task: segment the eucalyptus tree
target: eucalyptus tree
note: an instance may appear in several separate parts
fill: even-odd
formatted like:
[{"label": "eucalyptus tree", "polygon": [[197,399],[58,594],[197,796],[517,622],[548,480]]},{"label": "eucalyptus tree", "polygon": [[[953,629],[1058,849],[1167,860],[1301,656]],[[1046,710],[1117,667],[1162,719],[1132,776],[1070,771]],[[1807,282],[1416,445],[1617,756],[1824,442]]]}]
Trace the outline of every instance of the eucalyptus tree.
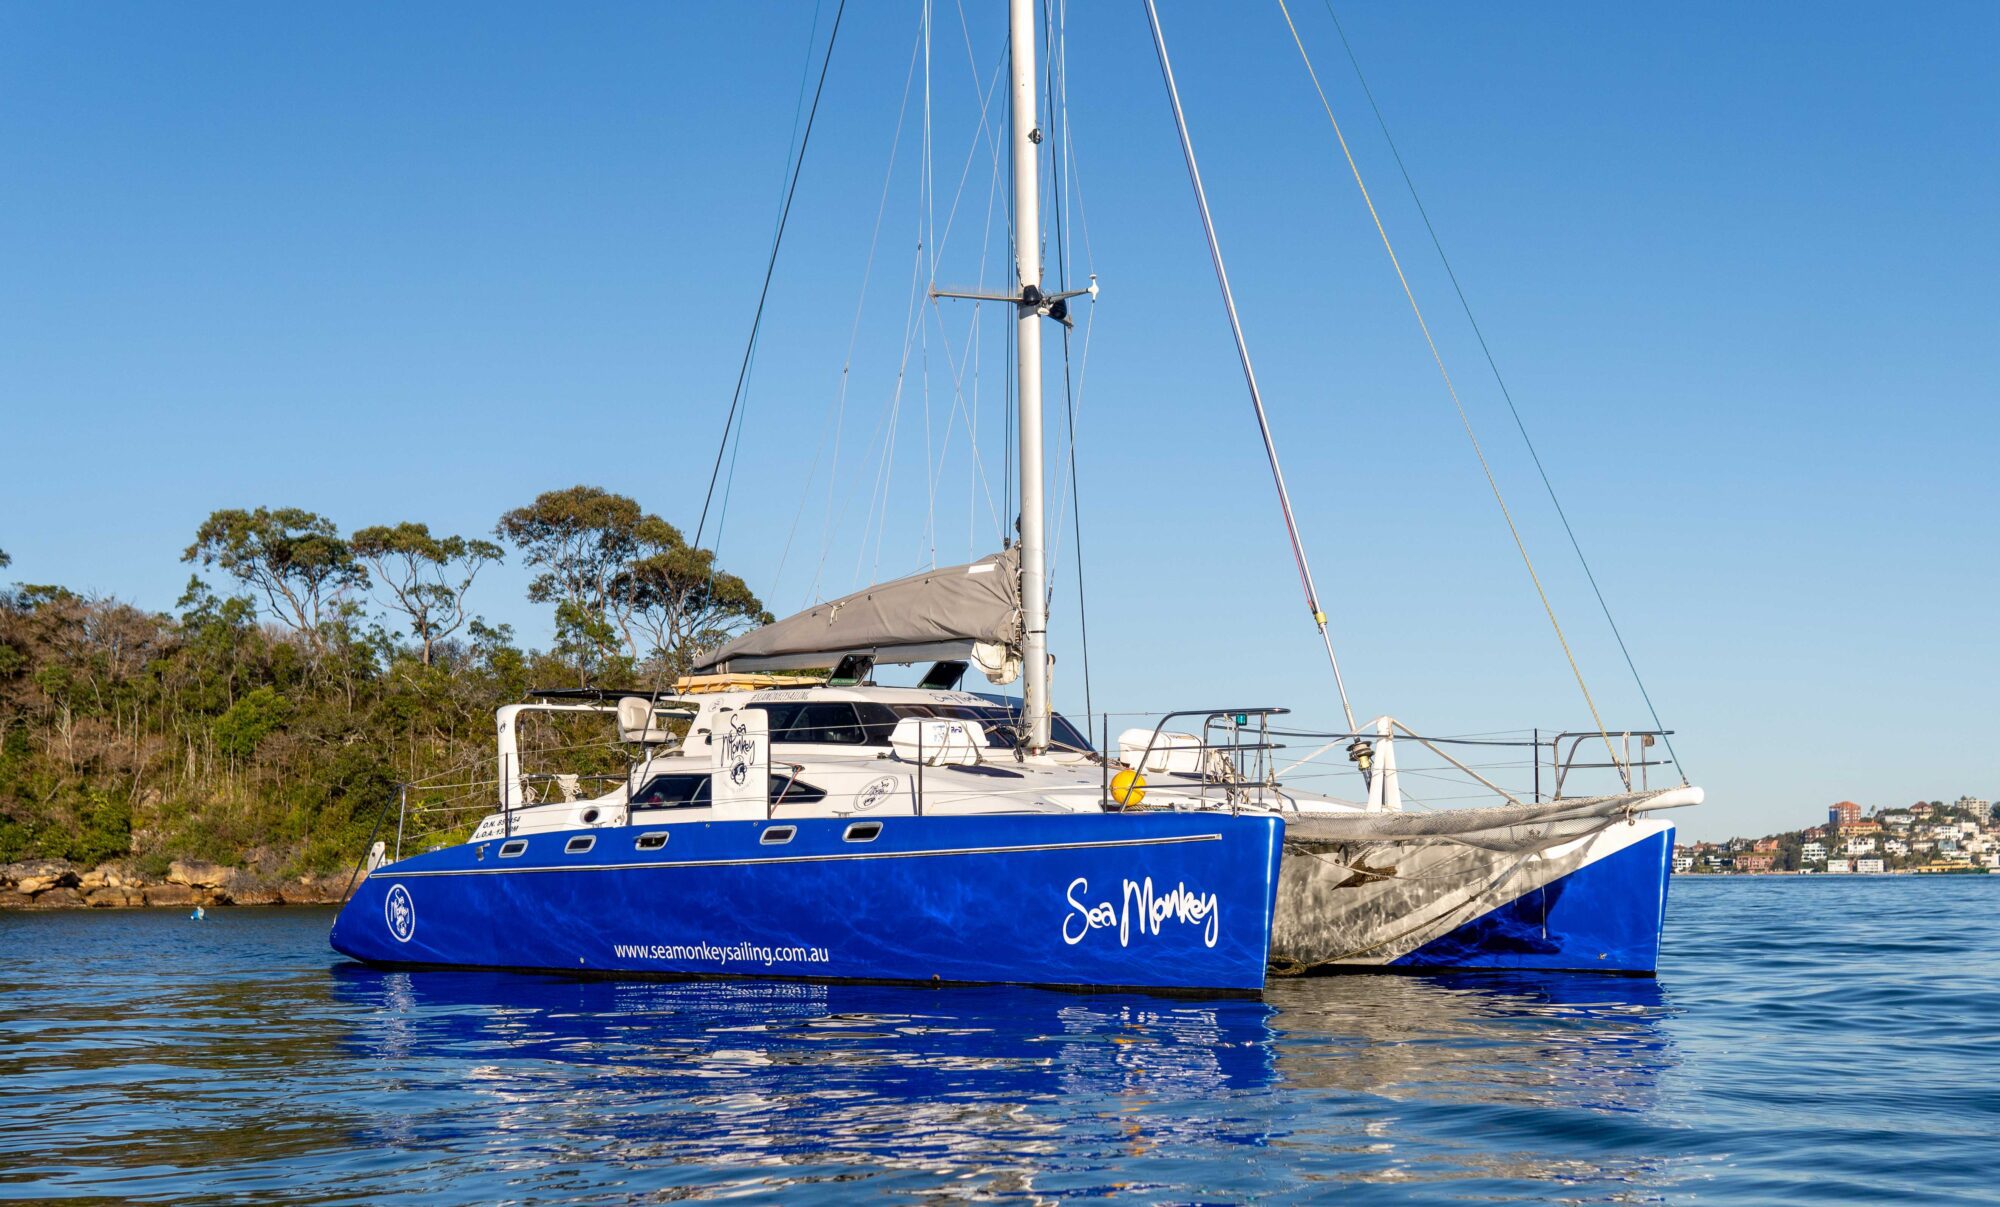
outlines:
[{"label": "eucalyptus tree", "polygon": [[524,564],[540,569],[527,588],[531,602],[554,604],[558,646],[575,657],[587,674],[615,656],[622,635],[614,587],[620,573],[659,533],[665,522],[644,513],[635,500],[595,487],[582,485],[542,493],[531,503],[501,515],[494,533],[520,550]]},{"label": "eucalyptus tree", "polygon": [[271,616],[301,637],[313,653],[324,651],[327,626],[347,616],[347,596],[367,586],[367,572],[356,558],[352,544],[341,538],[332,520],[298,508],[260,509],[226,509],[213,512],[197,531],[195,541],[183,552],[182,561],[218,567],[264,598]]},{"label": "eucalyptus tree", "polygon": [[408,617],[412,634],[420,641],[422,665],[431,665],[435,644],[465,626],[469,618],[465,597],[482,568],[503,558],[502,548],[492,542],[453,535],[435,537],[424,523],[405,522],[392,526],[373,526],[356,531],[350,539],[355,556],[369,568],[375,581],[390,593],[383,605]]},{"label": "eucalyptus tree", "polygon": [[771,623],[773,619],[739,576],[716,570],[714,552],[681,542],[634,561],[618,579],[618,594],[630,605],[632,626],[644,634],[651,646],[644,656],[657,660],[662,672],[679,675],[696,651],[716,644],[746,627]]},{"label": "eucalyptus tree", "polygon": [[690,546],[676,526],[643,510],[635,500],[595,487],[581,485],[540,495],[530,504],[502,515],[495,533],[521,550],[525,564],[541,569],[529,586],[530,601],[556,604],[558,644],[586,661],[585,669],[600,668],[621,653],[634,664],[651,656],[674,668],[685,661],[689,643],[705,634],[765,618],[762,606],[739,577],[716,572],[713,553]]}]

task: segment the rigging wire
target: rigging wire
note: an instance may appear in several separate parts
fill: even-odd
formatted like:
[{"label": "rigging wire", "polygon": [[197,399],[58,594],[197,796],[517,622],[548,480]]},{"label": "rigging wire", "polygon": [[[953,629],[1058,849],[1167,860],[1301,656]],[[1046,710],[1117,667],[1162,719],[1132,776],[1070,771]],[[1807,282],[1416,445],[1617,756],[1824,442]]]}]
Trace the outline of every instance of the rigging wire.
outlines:
[{"label": "rigging wire", "polygon": [[[1068,243],[1065,236],[1063,174],[1069,164],[1070,118],[1067,106],[1066,41],[1063,35],[1067,4],[1060,0],[1054,14],[1049,0],[1043,0],[1044,21],[1051,44],[1045,81],[1048,111],[1059,120],[1059,135],[1052,150],[1055,163],[1051,174],[1058,293],[1069,290]],[[1076,401],[1071,364],[1071,329],[1068,323],[1061,324],[1069,483],[1078,606],[1079,639],[1086,724],[1093,711],[1092,702],[1080,500],[1076,452]],[[1056,103],[1059,91],[1062,103]]]},{"label": "rigging wire", "polygon": [[[958,417],[963,414],[971,443],[969,451],[972,473],[968,475],[968,561],[973,555],[971,545],[976,527],[976,506],[981,488],[985,490],[989,514],[993,512],[991,492],[976,440],[976,411],[969,411],[965,403],[964,376],[969,369],[974,375],[975,405],[978,380],[979,322],[984,302],[974,300],[968,318],[967,356],[963,359],[956,358],[937,295],[933,292],[927,318],[937,321],[947,365],[952,373],[952,405],[946,419],[942,442],[926,468],[933,508]],[[942,233],[937,236],[931,259],[932,284],[955,225],[955,220],[981,146],[987,146],[990,181],[981,246],[990,243],[994,205],[998,193],[1000,142],[992,137],[985,118],[995,98],[1001,96],[998,86],[1008,61],[1001,55],[987,81],[982,86],[976,61],[967,55],[980,108],[980,125],[966,156]],[[986,265],[982,256],[977,292],[984,293]]]},{"label": "rigging wire", "polygon": [[[708,560],[706,590],[713,593],[720,563],[720,536],[726,513],[741,441],[732,448],[731,436],[759,342],[762,319],[780,249],[846,2],[839,0],[802,135],[799,131],[797,103],[795,107],[793,134],[798,135],[796,151],[788,163],[788,179],[750,331],[705,496],[692,547],[698,554],[725,453],[729,455],[730,471],[725,484],[715,546]],[[654,669],[653,692],[659,694],[667,669],[667,659],[660,657]],[[815,42],[823,5],[816,4],[808,39],[808,51]],[[810,69],[810,55],[799,86],[801,101]]]},{"label": "rigging wire", "polygon": [[1349,728],[1358,729],[1328,632],[1325,614],[1320,605],[1282,471],[1227,274],[1170,63],[1154,0],[1144,0],[1155,48],[1214,269],[1270,467],[1301,582],[1312,617],[1323,642]]},{"label": "rigging wire", "polygon": [[[806,598],[808,605],[815,599],[828,548],[831,522],[834,514],[833,497],[838,475],[846,402],[855,350],[872,276],[872,270],[900,147],[920,44],[914,45],[890,145],[888,161],[850,330],[850,339],[843,361],[833,410],[832,435],[832,455],[829,467],[820,554]],[[815,478],[825,443],[824,434],[807,477],[774,581],[781,575]]]},{"label": "rigging wire", "polygon": [[700,548],[725,453],[730,444],[768,298],[777,260],[805,159],[847,0],[840,0],[835,13],[797,156],[791,166],[790,177],[760,288],[752,324],[705,497],[693,544],[696,549]]},{"label": "rigging wire", "polygon": [[[1623,765],[1617,753],[1513,517],[1430,330],[1356,162],[1284,0],[1276,0],[1382,242],[1481,467],[1590,712],[1593,721],[1614,763]],[[1628,783],[1630,772],[1622,772]]]},{"label": "rigging wire", "polygon": [[[1326,10],[1387,145],[1497,385],[1609,627],[1657,730],[1665,730],[1664,726],[1591,567],[1563,507],[1462,286],[1449,259],[1350,42],[1330,0],[1325,0]],[[1678,769],[1681,765],[1669,736],[1662,738]]]}]

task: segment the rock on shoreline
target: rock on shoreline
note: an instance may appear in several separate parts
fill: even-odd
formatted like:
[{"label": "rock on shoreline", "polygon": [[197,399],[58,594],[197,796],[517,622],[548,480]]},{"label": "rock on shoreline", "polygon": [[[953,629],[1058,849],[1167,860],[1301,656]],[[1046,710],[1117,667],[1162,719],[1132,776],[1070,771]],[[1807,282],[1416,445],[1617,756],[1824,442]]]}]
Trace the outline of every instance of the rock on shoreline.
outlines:
[{"label": "rock on shoreline", "polygon": [[312,905],[339,904],[345,887],[345,878],[274,878],[202,861],[174,861],[163,880],[142,876],[123,863],[109,863],[87,871],[62,860],[38,860],[0,865],[0,909],[171,907],[247,905]]}]

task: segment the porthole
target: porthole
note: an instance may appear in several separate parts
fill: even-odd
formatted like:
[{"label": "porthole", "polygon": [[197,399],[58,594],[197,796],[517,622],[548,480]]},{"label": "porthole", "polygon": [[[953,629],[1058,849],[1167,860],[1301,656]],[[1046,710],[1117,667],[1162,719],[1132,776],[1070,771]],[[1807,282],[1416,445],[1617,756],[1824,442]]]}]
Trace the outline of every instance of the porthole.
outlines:
[{"label": "porthole", "polygon": [[594,845],[595,836],[578,836],[570,838],[566,843],[564,850],[566,854],[579,854],[589,852]]},{"label": "porthole", "polygon": [[499,851],[499,857],[504,859],[518,857],[526,850],[528,843],[524,840],[512,840],[502,844]]},{"label": "porthole", "polygon": [[669,834],[663,831],[642,833],[635,841],[635,849],[643,851],[661,850],[668,842]]},{"label": "porthole", "polygon": [[760,837],[760,843],[764,845],[776,845],[790,842],[795,835],[797,829],[792,826],[772,826],[763,831]]},{"label": "porthole", "polygon": [[597,808],[591,808],[584,811],[581,817],[581,821],[587,825],[593,825],[599,820],[600,812]]},{"label": "porthole", "polygon": [[872,821],[868,822],[854,823],[847,826],[843,834],[844,840],[850,842],[870,842],[878,837],[882,829],[882,823]]}]

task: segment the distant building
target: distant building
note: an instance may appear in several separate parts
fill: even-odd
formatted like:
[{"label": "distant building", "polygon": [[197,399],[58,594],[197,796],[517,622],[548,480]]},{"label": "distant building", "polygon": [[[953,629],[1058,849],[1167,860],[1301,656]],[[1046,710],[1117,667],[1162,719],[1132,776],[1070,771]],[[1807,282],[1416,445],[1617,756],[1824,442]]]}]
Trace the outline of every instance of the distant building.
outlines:
[{"label": "distant building", "polygon": [[1752,847],[1754,851],[1760,853],[1776,853],[1779,848],[1779,840],[1773,837],[1757,839]]},{"label": "distant building", "polygon": [[1955,804],[1956,808],[1969,813],[1981,820],[1987,819],[1991,813],[1991,805],[1989,801],[1968,796],[1961,796]]},{"label": "distant building", "polygon": [[1883,813],[1878,816],[1878,820],[1885,825],[1893,828],[1907,826],[1911,824],[1914,818],[1912,813],[1906,810],[1897,810]]},{"label": "distant building", "polygon": [[1677,853],[1673,856],[1672,869],[1674,873],[1681,874],[1690,872],[1694,868],[1695,858],[1692,854]]},{"label": "distant building", "polygon": [[1880,858],[1862,858],[1854,861],[1854,872],[1862,874],[1882,874],[1885,870],[1884,860]]},{"label": "distant building", "polygon": [[1826,873],[1847,873],[1853,871],[1851,861],[1837,857],[1828,860],[1825,869]]},{"label": "distant building", "polygon": [[1858,803],[1850,801],[1842,801],[1830,807],[1828,813],[1829,824],[1837,827],[1852,824],[1861,820],[1862,808]]},{"label": "distant building", "polygon": [[1801,861],[1805,863],[1820,863],[1826,860],[1828,852],[1826,846],[1822,842],[1815,840],[1804,843],[1801,848]]},{"label": "distant building", "polygon": [[1745,853],[1737,856],[1734,862],[1736,871],[1747,873],[1767,873],[1771,871],[1774,856],[1766,853]]},{"label": "distant building", "polygon": [[1906,840],[1899,838],[1891,838],[1884,841],[1883,846],[1884,853],[1891,856],[1907,856],[1910,852],[1910,845]]},{"label": "distant building", "polygon": [[1915,802],[1910,806],[1908,811],[1915,817],[1929,817],[1934,810],[1928,802]]},{"label": "distant building", "polygon": [[1846,839],[1843,848],[1843,853],[1850,856],[1872,854],[1876,849],[1876,839],[1872,837],[1864,837],[1858,836]]}]

